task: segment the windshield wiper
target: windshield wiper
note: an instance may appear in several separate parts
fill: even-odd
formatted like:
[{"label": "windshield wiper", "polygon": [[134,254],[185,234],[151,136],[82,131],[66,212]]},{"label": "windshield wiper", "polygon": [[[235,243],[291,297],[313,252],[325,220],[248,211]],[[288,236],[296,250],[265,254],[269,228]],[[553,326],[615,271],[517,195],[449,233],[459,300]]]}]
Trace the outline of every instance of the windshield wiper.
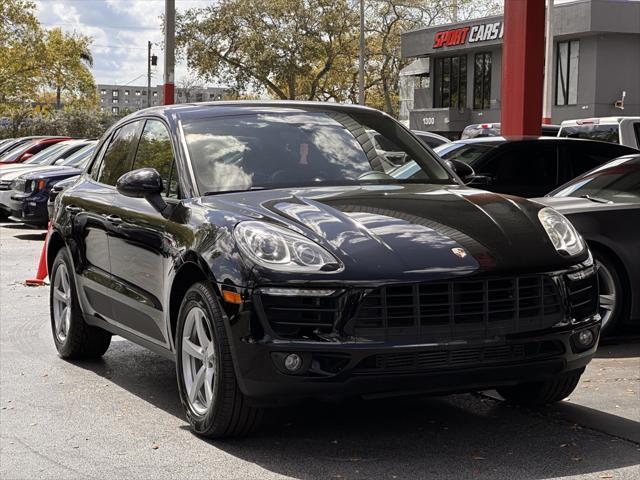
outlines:
[{"label": "windshield wiper", "polygon": [[613,203],[612,201],[604,199],[598,197],[594,197],[589,195],[583,195],[579,197],[582,198],[584,198],[593,202],[598,203],[603,203],[607,204],[609,203]]},{"label": "windshield wiper", "polygon": [[251,188],[241,189],[234,189],[228,190],[212,191],[206,192],[201,196],[206,196],[224,194],[230,193],[247,192],[260,190],[264,190],[267,188],[265,187],[249,187]]}]

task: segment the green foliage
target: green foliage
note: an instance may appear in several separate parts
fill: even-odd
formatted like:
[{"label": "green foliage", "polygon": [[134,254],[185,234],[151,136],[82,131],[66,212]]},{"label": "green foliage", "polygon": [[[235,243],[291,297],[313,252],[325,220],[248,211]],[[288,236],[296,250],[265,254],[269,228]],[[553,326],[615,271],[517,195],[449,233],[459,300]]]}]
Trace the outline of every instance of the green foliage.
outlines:
[{"label": "green foliage", "polygon": [[51,100],[48,94],[52,90],[55,95],[55,105],[59,110],[63,104],[81,107],[97,107],[97,97],[93,76],[89,68],[93,64],[90,50],[91,38],[83,35],[65,33],[59,28],[48,31],[42,28],[35,15],[36,5],[30,0],[0,0],[0,115],[21,115],[22,106]]},{"label": "green foliage", "polygon": [[32,109],[28,106],[12,109],[10,116],[5,117],[9,120],[9,126],[0,128],[0,138],[15,137],[34,135],[63,135],[78,138],[99,138],[115,120],[111,115],[98,110],[76,109],[67,108],[49,113],[45,112],[34,114]]}]

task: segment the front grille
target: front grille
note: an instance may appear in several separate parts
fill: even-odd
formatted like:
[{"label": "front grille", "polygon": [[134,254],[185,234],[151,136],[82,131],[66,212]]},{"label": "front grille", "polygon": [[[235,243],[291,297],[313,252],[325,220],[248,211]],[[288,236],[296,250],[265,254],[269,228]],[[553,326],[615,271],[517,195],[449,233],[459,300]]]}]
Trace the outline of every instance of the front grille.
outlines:
[{"label": "front grille", "polygon": [[0,191],[6,191],[11,189],[11,181],[3,180],[1,181],[0,182]]},{"label": "front grille", "polygon": [[571,311],[572,317],[578,320],[582,320],[596,314],[598,309],[598,282],[596,273],[584,278],[573,280],[567,278],[565,282],[567,289],[568,298]]},{"label": "front grille", "polygon": [[536,341],[521,344],[490,346],[481,346],[447,350],[443,349],[403,353],[383,354],[374,355],[366,358],[356,367],[356,372],[361,374],[372,373],[378,374],[384,371],[400,372],[405,371],[410,372],[423,371],[440,368],[455,368],[515,363],[525,360],[538,359],[555,356],[564,353],[564,348],[561,342],[551,341]]},{"label": "front grille", "polygon": [[332,332],[337,309],[337,300],[333,297],[295,297],[260,295],[262,309],[271,328],[278,336],[286,338],[311,338],[315,336],[315,332],[328,333]]},{"label": "front grille", "polygon": [[468,338],[507,334],[549,328],[563,318],[564,310],[558,288],[551,277],[542,275],[456,280],[443,282],[383,287],[370,291],[365,297],[352,323],[354,336],[389,339],[410,336],[449,339],[460,334]]}]

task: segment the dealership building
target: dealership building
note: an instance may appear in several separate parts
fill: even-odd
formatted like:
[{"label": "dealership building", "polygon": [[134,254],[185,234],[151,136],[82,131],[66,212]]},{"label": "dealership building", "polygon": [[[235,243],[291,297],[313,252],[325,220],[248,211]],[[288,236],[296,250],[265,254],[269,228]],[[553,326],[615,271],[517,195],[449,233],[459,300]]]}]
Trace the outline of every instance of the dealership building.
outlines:
[{"label": "dealership building", "polygon": [[[502,53],[504,28],[502,15],[458,23],[418,29],[402,34],[402,57],[412,62],[400,72],[400,119],[409,122],[410,128],[444,133],[454,136],[469,124],[500,122],[501,107]],[[553,9],[553,62],[552,123],[559,123],[564,120],[591,117],[640,115],[640,2],[629,0],[579,0],[572,2],[557,3]]]}]

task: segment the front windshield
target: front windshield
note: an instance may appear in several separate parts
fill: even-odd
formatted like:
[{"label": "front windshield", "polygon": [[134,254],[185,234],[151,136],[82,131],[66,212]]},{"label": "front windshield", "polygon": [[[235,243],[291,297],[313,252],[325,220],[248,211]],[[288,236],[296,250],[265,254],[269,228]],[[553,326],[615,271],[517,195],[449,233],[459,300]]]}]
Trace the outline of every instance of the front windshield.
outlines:
[{"label": "front windshield", "polygon": [[[183,126],[186,142],[198,186],[202,194],[238,190],[319,185],[355,185],[365,183],[400,183],[388,173],[401,164],[415,160],[425,172],[425,181],[437,183],[454,183],[446,170],[434,159],[425,147],[397,123],[378,114],[354,114],[335,111],[309,112],[282,112],[278,111],[225,117],[204,118],[185,122]],[[387,152],[380,147],[386,142],[373,142],[371,137],[379,134],[393,145],[393,151]]]},{"label": "front windshield", "polygon": [[64,160],[60,165],[65,166],[77,167],[80,168],[84,166],[93,153],[96,147],[95,143],[85,146]]},{"label": "front windshield", "polygon": [[39,152],[23,162],[24,164],[39,165],[45,165],[52,162],[56,158],[58,153],[59,153],[66,148],[68,148],[68,145],[56,144]]},{"label": "front windshield", "polygon": [[631,159],[618,159],[583,176],[571,182],[551,195],[555,197],[587,197],[605,200],[617,203],[640,203],[640,155]]}]

